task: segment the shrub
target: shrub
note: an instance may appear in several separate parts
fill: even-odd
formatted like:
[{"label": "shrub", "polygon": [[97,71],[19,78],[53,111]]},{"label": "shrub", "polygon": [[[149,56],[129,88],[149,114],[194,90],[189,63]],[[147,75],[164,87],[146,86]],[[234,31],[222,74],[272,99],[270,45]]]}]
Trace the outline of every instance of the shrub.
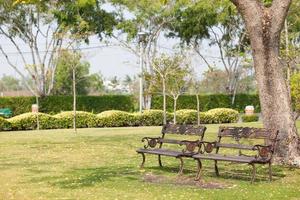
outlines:
[{"label": "shrub", "polygon": [[[33,130],[37,128],[37,119],[36,114],[29,112],[31,113],[25,113],[14,117],[7,120],[11,123],[13,131],[14,130]],[[40,129],[53,129],[60,128],[59,123],[59,121],[54,117],[50,115],[42,113],[38,113]]]},{"label": "shrub", "polygon": [[256,114],[252,114],[254,115],[243,115],[242,117],[242,121],[245,122],[257,122],[259,120],[259,116]]},{"label": "shrub", "polygon": [[208,116],[206,116],[211,123],[234,123],[238,121],[239,115],[238,111],[232,109],[226,108],[215,108],[210,110],[205,113]]},{"label": "shrub", "polygon": [[98,126],[103,127],[116,127],[129,126],[133,126],[138,125],[138,115],[122,111],[116,110],[111,110],[109,111],[105,111],[97,115],[98,121]]},{"label": "shrub", "polygon": [[[254,94],[237,94],[236,96],[234,105],[231,104],[231,95],[219,94],[213,94],[209,95],[199,95],[200,105],[201,111],[207,111],[211,109],[218,108],[233,108],[241,112],[244,111],[246,105],[253,105],[258,113],[260,110],[260,106],[259,99],[258,95]],[[197,109],[197,103],[195,95],[181,95],[178,99],[177,104],[177,108],[178,110],[185,109]],[[151,101],[151,108],[156,109],[161,109],[163,106],[163,99],[161,95],[154,95]],[[173,111],[173,99],[169,97],[167,97],[167,110],[171,112]]]},{"label": "shrub", "polygon": [[[88,112],[81,111],[77,111],[76,114],[76,127],[78,128],[97,127],[97,123],[98,124],[96,115],[93,114]],[[65,112],[62,112],[56,115],[53,116],[58,119],[60,128],[69,128],[73,127],[73,121],[74,115],[73,111],[69,111]]]},{"label": "shrub", "polygon": [[0,131],[4,131],[11,130],[12,126],[11,128],[11,123],[9,122],[5,119],[1,117],[0,118]]},{"label": "shrub", "polygon": [[[132,95],[104,95],[100,96],[77,96],[77,106],[78,110],[89,112],[98,113],[108,110],[116,109],[117,110],[130,111],[134,110],[135,103],[134,99]],[[62,111],[67,111],[72,110],[73,106],[73,96],[47,96],[39,99],[40,107],[39,111],[45,113],[52,114],[56,114]],[[10,108],[13,112],[14,116],[29,112],[31,111],[31,105],[36,103],[35,97],[0,97],[0,108]]]},{"label": "shrub", "polygon": [[[163,111],[161,110],[146,110],[141,114],[142,115],[138,114],[139,121],[139,125],[142,126],[159,126],[163,124]],[[173,119],[173,115],[169,113],[167,113],[167,121],[171,121]]]},{"label": "shrub", "polygon": [[196,124],[197,122],[197,110],[189,109],[184,109],[176,111],[176,120],[178,124]]},{"label": "shrub", "polygon": [[300,73],[295,73],[291,78],[291,93],[293,105],[294,109],[298,112],[300,112]]}]

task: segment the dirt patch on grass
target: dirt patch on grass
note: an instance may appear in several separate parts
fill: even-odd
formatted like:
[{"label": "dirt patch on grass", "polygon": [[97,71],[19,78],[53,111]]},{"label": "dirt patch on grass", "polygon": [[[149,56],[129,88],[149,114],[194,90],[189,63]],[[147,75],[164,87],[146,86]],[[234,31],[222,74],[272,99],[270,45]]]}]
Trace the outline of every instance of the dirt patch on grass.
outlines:
[{"label": "dirt patch on grass", "polygon": [[143,178],[143,181],[151,183],[164,184],[170,184],[186,186],[192,186],[207,189],[225,189],[234,187],[234,185],[227,184],[219,182],[214,182],[210,181],[210,182],[202,180],[196,181],[192,177],[178,176],[174,178],[175,177],[160,176],[162,175],[156,175],[148,173],[149,174],[145,174]]}]

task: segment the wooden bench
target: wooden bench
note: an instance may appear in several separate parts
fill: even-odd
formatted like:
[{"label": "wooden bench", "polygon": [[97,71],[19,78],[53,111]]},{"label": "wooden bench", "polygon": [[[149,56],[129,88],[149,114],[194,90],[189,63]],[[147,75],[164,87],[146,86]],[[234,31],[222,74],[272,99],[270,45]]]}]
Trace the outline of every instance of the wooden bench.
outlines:
[{"label": "wooden bench", "polygon": [[[199,180],[201,175],[202,165],[201,160],[214,160],[215,164],[215,172],[217,176],[219,176],[218,161],[224,161],[238,163],[245,163],[251,165],[253,169],[252,172],[251,184],[255,180],[256,172],[255,164],[269,164],[269,180],[272,181],[272,170],[271,166],[272,162],[272,157],[274,150],[275,144],[277,140],[278,131],[274,131],[262,128],[235,127],[220,127],[218,134],[218,140],[214,142],[207,142],[205,141],[199,142],[200,148],[199,154],[193,155],[193,158],[197,160],[198,166],[198,171],[196,176],[196,180]],[[249,145],[241,144],[240,141],[242,138],[247,139],[262,139],[265,141],[264,145],[260,144],[254,143],[256,145]],[[234,149],[238,150],[238,155],[224,155],[218,154],[220,148],[227,148]],[[229,142],[227,143],[221,142],[222,137],[229,137],[233,138],[235,142]],[[246,150],[251,152],[256,151],[258,153],[255,155],[243,154],[241,150]],[[258,142],[253,140],[252,142]],[[213,152],[215,148],[215,152]]]},{"label": "wooden bench", "polygon": [[[183,157],[191,157],[199,152],[196,150],[199,145],[199,141],[202,141],[206,130],[206,126],[188,125],[178,125],[168,124],[163,126],[161,133],[162,133],[162,137],[144,137],[141,142],[146,142],[143,148],[136,150],[136,152],[142,155],[142,159],[141,168],[145,167],[144,166],[145,160],[145,154],[151,154],[158,155],[158,161],[160,168],[162,165],[161,156],[166,156],[178,158],[180,161],[180,165],[179,174],[182,174],[184,162],[183,161]],[[166,138],[167,133],[169,135],[174,134],[181,135],[196,136],[200,138],[194,141],[190,140],[179,140],[170,138]],[[165,144],[172,144],[173,147],[175,147],[174,149],[164,148]],[[180,146],[185,145],[185,148]]]}]

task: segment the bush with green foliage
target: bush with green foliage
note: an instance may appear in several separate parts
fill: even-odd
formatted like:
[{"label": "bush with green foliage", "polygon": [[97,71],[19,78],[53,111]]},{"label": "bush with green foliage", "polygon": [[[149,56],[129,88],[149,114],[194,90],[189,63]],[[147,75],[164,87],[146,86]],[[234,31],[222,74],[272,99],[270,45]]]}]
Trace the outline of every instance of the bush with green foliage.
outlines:
[{"label": "bush with green foliage", "polygon": [[[98,123],[96,115],[88,112],[81,111],[77,111],[76,114],[76,127],[79,128],[86,128],[97,127]],[[60,128],[71,128],[73,127],[73,123],[74,115],[73,111],[69,111],[65,112],[62,112],[58,114],[57,114],[53,116],[58,119]]]},{"label": "bush with green foliage", "polygon": [[211,119],[210,123],[234,123],[238,121],[239,117],[239,112],[233,109],[227,108],[215,108],[210,110],[205,113],[209,119],[210,117]]},{"label": "bush with green foliage", "polygon": [[[213,109],[206,112],[200,112],[200,123],[203,124],[222,123],[232,123],[237,122],[238,118],[238,112],[232,109],[224,108],[216,108],[218,109]],[[197,111],[192,109],[181,109],[183,110],[179,110],[176,112],[177,118],[177,123],[180,124],[196,124],[197,122]]]},{"label": "bush with green foliage", "polygon": [[242,121],[245,122],[257,122],[259,120],[259,116],[257,114],[253,114],[251,115],[243,115],[242,117]]},{"label": "bush with green foliage", "polygon": [[12,128],[11,123],[5,119],[1,117],[0,118],[0,131],[5,131],[13,129]]},{"label": "bush with green foliage", "polygon": [[[163,124],[163,112],[162,110],[158,110],[152,109],[154,110],[147,110],[143,111],[143,112],[139,117],[139,126],[159,126]],[[167,113],[167,121],[171,121],[173,119],[173,115],[169,113]]]},{"label": "bush with green foliage", "polygon": [[116,127],[129,126],[133,126],[138,125],[138,122],[139,116],[135,114],[117,110],[111,110],[109,111],[105,111],[97,115],[98,126],[101,127]]},{"label": "bush with green foliage", "polygon": [[[135,105],[135,101],[132,95],[104,95],[100,96],[77,96],[77,109],[88,112],[99,113],[108,110],[120,110],[130,112],[134,111]],[[47,96],[39,99],[40,107],[39,111],[45,113],[51,114],[55,114],[59,113],[63,111],[68,111],[73,109],[73,96]],[[31,111],[31,105],[36,103],[35,97],[0,97],[0,108],[10,108],[13,112],[14,116],[29,112]]]},{"label": "bush with green foliage", "polygon": [[294,107],[297,112],[300,112],[300,73],[298,73],[294,74],[291,78],[290,85],[291,83],[291,94]]},{"label": "bush with green foliage", "polygon": [[177,124],[196,124],[197,122],[197,110],[189,109],[183,109],[176,111],[176,118]]},{"label": "bush with green foliage", "polygon": [[[10,122],[13,130],[33,130],[37,128],[37,114],[33,113],[25,113],[8,119],[8,122]],[[52,129],[61,128],[59,125],[59,120],[56,118],[50,115],[42,113],[38,113],[38,114],[40,129]]]},{"label": "bush with green foliage", "polygon": [[[216,108],[232,108],[242,113],[247,105],[254,105],[256,112],[260,112],[260,104],[258,95],[254,94],[237,94],[236,96],[234,105],[231,104],[231,96],[222,94],[213,94],[209,95],[199,95],[200,107],[201,111],[204,112]],[[178,98],[177,105],[177,110],[186,109],[197,109],[197,101],[195,95],[182,95]],[[163,109],[163,99],[161,95],[154,95],[151,101],[151,109]],[[173,99],[169,97],[167,99],[167,110],[172,113],[173,110]]]},{"label": "bush with green foliage", "polygon": [[[138,113],[133,113],[117,110],[111,110],[109,111],[105,111],[97,115],[88,112],[80,111],[76,111],[76,124],[77,128],[104,127],[112,127],[135,126],[159,126],[163,124],[163,110],[145,110],[142,114]],[[0,130],[32,130],[37,128],[37,118],[35,113],[25,113],[6,120],[0,117]],[[48,114],[40,113],[39,114],[40,129],[73,128],[73,111],[69,111],[67,112],[62,112],[53,116]],[[232,123],[238,121],[238,112],[232,109],[224,108],[220,108],[216,109],[213,109],[206,112],[200,112],[200,120],[201,124],[220,123]],[[197,124],[197,110],[185,109],[176,111],[177,117],[177,124]],[[173,113],[167,113],[167,121],[172,123],[173,117]]]}]

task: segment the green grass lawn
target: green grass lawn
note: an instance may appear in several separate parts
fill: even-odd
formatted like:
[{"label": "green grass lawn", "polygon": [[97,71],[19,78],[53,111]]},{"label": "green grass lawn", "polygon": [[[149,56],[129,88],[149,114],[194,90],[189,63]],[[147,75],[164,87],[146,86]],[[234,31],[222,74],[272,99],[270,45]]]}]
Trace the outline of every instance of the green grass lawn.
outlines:
[{"label": "green grass lawn", "polygon": [[[225,163],[220,164],[221,177],[216,177],[213,172],[213,163],[209,161],[204,162],[203,182],[223,185],[226,189],[209,189],[188,185],[174,184],[177,180],[193,178],[196,172],[196,163],[191,159],[186,161],[186,170],[183,177],[178,178],[177,174],[178,166],[178,160],[171,158],[163,158],[164,169],[159,168],[156,156],[147,156],[145,170],[139,170],[141,157],[135,153],[135,149],[142,146],[140,139],[144,136],[155,136],[159,135],[161,127],[138,127],[131,128],[79,129],[77,135],[73,134],[71,130],[57,130],[14,132],[0,132],[0,199],[18,199],[22,200],[51,199],[95,199],[99,200],[106,199],[139,199],[143,200],[168,199],[250,199],[300,199],[300,170],[286,167],[274,166],[274,181],[270,183],[267,180],[267,168],[259,166],[257,179],[254,184],[250,185],[250,167],[246,165]],[[216,138],[217,129],[219,125],[209,125],[205,138],[212,141]],[[162,183],[154,183],[145,181],[145,177],[151,176],[164,177]],[[256,123],[249,123],[242,126],[262,126]]]}]

